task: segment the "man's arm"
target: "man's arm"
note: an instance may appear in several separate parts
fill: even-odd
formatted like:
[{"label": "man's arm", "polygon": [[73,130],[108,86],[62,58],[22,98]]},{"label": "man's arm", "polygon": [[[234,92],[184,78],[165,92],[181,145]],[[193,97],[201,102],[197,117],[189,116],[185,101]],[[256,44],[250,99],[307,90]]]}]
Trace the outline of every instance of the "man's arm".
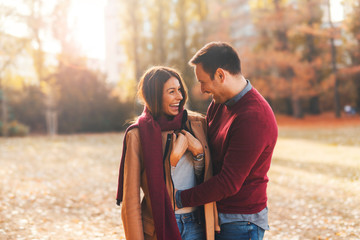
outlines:
[{"label": "man's arm", "polygon": [[248,117],[241,119],[236,119],[229,131],[229,143],[227,151],[224,157],[224,161],[221,171],[207,181],[193,188],[177,193],[177,200],[182,202],[177,206],[179,207],[198,206],[207,203],[220,200],[226,198],[235,194],[239,191],[254,165],[265,148],[266,136],[266,124],[263,124],[262,121],[256,121],[253,117],[251,122]]}]

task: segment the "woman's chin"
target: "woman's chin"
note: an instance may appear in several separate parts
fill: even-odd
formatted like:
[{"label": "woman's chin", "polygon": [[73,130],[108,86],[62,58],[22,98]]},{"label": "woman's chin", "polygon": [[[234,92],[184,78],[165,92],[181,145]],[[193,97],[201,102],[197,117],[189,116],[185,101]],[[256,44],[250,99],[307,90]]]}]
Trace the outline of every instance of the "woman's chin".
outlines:
[{"label": "woman's chin", "polygon": [[165,114],[166,117],[168,118],[172,118],[179,114],[179,111],[172,111],[170,112]]}]

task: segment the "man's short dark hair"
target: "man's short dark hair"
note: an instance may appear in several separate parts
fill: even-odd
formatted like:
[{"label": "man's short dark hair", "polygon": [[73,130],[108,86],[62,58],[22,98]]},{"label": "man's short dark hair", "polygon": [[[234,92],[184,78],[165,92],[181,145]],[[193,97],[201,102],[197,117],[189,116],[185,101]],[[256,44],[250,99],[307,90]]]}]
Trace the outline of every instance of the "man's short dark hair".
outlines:
[{"label": "man's short dark hair", "polygon": [[210,42],[197,52],[189,62],[190,65],[193,66],[199,64],[201,64],[205,72],[209,74],[212,80],[214,79],[215,71],[219,68],[226,70],[233,75],[241,74],[241,64],[240,59],[236,51],[232,46],[227,43],[221,42]]}]

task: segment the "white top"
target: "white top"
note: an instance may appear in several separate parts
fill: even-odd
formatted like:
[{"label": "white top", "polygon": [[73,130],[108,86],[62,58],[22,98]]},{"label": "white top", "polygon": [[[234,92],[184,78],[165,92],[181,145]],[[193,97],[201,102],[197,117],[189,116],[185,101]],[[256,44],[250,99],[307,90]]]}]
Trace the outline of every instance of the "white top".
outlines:
[{"label": "white top", "polygon": [[[185,153],[178,162],[176,166],[176,167],[171,166],[171,174],[174,185],[174,187],[178,190],[185,190],[193,187],[196,186],[196,179],[194,165],[194,160],[192,155],[191,152],[187,151]],[[196,210],[196,207],[184,207],[174,212],[177,214],[181,214],[188,213],[192,212]],[[201,165],[204,167],[204,164]]]}]

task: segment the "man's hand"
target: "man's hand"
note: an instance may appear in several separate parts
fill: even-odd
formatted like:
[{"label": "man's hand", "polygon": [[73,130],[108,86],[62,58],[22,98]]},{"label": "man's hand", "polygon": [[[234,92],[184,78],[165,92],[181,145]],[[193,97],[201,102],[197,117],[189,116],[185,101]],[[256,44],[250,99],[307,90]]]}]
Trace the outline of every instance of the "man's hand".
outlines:
[{"label": "man's hand", "polygon": [[173,135],[173,144],[172,151],[170,155],[170,162],[172,166],[176,166],[178,162],[188,148],[188,139],[186,138],[184,134],[180,133],[177,136],[174,132]]},{"label": "man's hand", "polygon": [[193,154],[191,155],[195,156],[204,152],[203,149],[203,148],[199,140],[195,138],[192,134],[185,130],[182,130],[181,133],[187,138],[188,142],[188,150]]}]

